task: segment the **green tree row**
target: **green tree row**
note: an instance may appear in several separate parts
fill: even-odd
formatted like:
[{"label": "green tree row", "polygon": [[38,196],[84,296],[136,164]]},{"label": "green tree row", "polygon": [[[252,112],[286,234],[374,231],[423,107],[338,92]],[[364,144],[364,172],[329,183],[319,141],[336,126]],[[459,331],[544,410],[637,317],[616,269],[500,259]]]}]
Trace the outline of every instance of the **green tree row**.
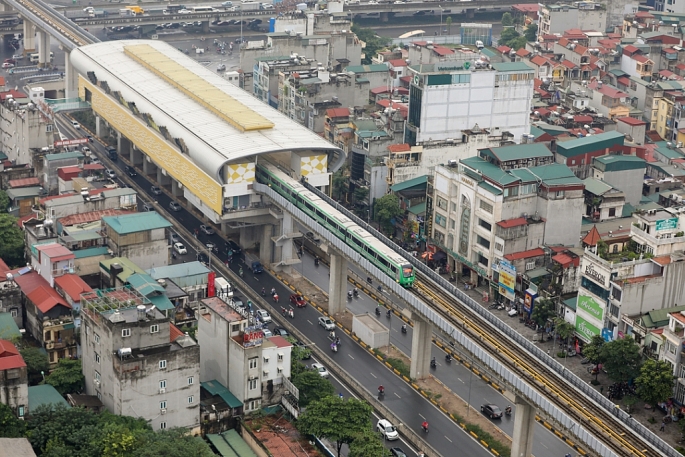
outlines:
[{"label": "green tree row", "polygon": [[0,190],[0,256],[10,268],[15,268],[24,265],[24,237],[22,232],[17,223],[17,218],[7,213],[10,204],[10,200],[7,194],[4,190]]}]

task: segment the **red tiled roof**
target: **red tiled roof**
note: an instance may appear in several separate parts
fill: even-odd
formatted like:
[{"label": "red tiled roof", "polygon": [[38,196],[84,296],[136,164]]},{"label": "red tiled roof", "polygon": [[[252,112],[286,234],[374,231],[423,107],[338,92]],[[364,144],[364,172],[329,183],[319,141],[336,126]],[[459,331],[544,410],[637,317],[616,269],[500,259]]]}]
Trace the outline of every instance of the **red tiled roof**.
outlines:
[{"label": "red tiled roof", "polygon": [[11,369],[26,367],[26,364],[19,352],[14,345],[14,344],[9,341],[0,339],[0,371],[3,371]]},{"label": "red tiled roof", "polygon": [[504,256],[506,260],[512,261],[529,258],[541,256],[545,254],[545,251],[541,248],[535,248],[535,249],[508,254]]},{"label": "red tiled roof", "polygon": [[24,293],[44,314],[58,304],[66,307],[71,308],[69,304],[65,302],[63,298],[55,291],[43,277],[34,270],[29,273],[21,275],[15,275],[14,280]]},{"label": "red tiled roof", "polygon": [[38,177],[28,177],[30,178],[17,179],[8,181],[9,187],[14,188],[27,187],[32,186],[36,186],[40,184]]},{"label": "red tiled roof", "polygon": [[576,115],[573,117],[573,121],[579,123],[591,123],[593,120],[592,116],[586,115]]},{"label": "red tiled roof", "polygon": [[667,49],[663,49],[662,52],[669,54],[674,53],[676,53],[679,52],[675,49],[671,48],[665,48]]},{"label": "red tiled roof", "polygon": [[625,55],[629,55],[634,54],[634,53],[639,51],[640,50],[636,47],[632,45],[628,45],[624,47],[623,48],[623,54]]},{"label": "red tiled roof", "polygon": [[83,213],[77,213],[57,219],[62,226],[66,227],[78,224],[88,223],[96,221],[106,216],[115,216],[136,213],[136,211],[132,211],[116,209],[108,209],[104,210],[94,211]]},{"label": "red tiled roof", "polygon": [[291,343],[286,340],[282,336],[278,335],[279,336],[273,336],[269,338],[269,341],[273,343],[278,347],[280,348],[291,347],[292,345]]},{"label": "red tiled roof", "polygon": [[635,15],[636,18],[654,18],[654,16],[650,13],[647,11],[638,11]]},{"label": "red tiled roof", "polygon": [[379,105],[385,108],[392,106],[393,109],[397,109],[405,113],[408,112],[408,106],[405,104],[397,102],[391,102],[391,100],[387,99],[383,99],[376,102]]},{"label": "red tiled roof", "polygon": [[349,108],[332,108],[326,110],[326,115],[330,118],[345,117],[349,117],[350,113]]},{"label": "red tiled roof", "polygon": [[655,262],[660,265],[664,266],[669,264],[671,263],[671,259],[670,255],[661,255],[663,256],[653,257],[651,260]]},{"label": "red tiled roof", "polygon": [[531,54],[532,53],[524,48],[521,48],[517,50],[516,55],[523,57],[527,56]]},{"label": "red tiled roof", "polygon": [[506,54],[510,52],[511,50],[512,49],[505,45],[501,45],[496,48],[496,50],[503,54]]},{"label": "red tiled roof", "polygon": [[78,166],[64,166],[66,167],[61,167],[57,170],[61,170],[63,174],[64,173],[80,173],[82,170],[82,168]]},{"label": "red tiled roof", "polygon": [[184,336],[184,333],[179,329],[174,324],[170,323],[170,342],[174,342],[178,337]]},{"label": "red tiled roof", "polygon": [[617,77],[617,82],[627,87],[631,86],[630,85],[630,81],[629,77],[623,76],[618,78]]},{"label": "red tiled roof", "polygon": [[391,66],[396,67],[403,67],[408,66],[407,62],[405,60],[401,59],[395,59],[387,61]]},{"label": "red tiled roof", "polygon": [[390,92],[390,89],[386,86],[382,86],[380,87],[374,88],[370,90],[371,93],[376,95]]},{"label": "red tiled roof", "polygon": [[0,86],[5,86],[5,79],[4,77],[0,77]]},{"label": "red tiled roof", "polygon": [[622,118],[617,118],[617,120],[625,123],[632,126],[637,126],[646,125],[646,122],[630,117],[620,117]]},{"label": "red tiled roof", "polygon": [[412,78],[412,76],[404,76],[400,78],[400,81],[408,83],[411,82]]},{"label": "red tiled roof", "polygon": [[554,34],[543,34],[542,36],[543,40],[548,41],[560,41],[561,38],[558,36]]},{"label": "red tiled roof", "polygon": [[80,302],[81,293],[92,292],[92,288],[76,274],[65,274],[54,279],[55,285],[60,287],[71,299],[74,302]]},{"label": "red tiled roof", "polygon": [[411,146],[408,144],[404,143],[402,144],[396,144],[390,145],[387,147],[388,151],[392,152],[393,153],[406,152],[411,150]]},{"label": "red tiled roof", "polygon": [[0,92],[0,101],[4,102],[7,97],[10,96],[16,100],[17,99],[24,99],[29,97],[24,93],[13,89],[8,91]]},{"label": "red tiled roof", "polygon": [[549,60],[542,56],[537,55],[529,60],[531,61],[530,62],[538,66],[547,65],[545,64],[550,65],[550,64]]},{"label": "red tiled roof", "polygon": [[520,226],[525,225],[527,225],[527,219],[523,217],[519,217],[519,218],[510,219],[497,222],[496,225],[497,225],[503,228],[508,228]]},{"label": "red tiled roof", "polygon": [[593,227],[583,239],[583,243],[589,246],[595,246],[601,239],[601,237],[595,225],[593,225]]},{"label": "red tiled roof", "polygon": [[456,53],[451,49],[446,47],[440,46],[434,46],[433,51],[437,54],[441,56],[450,55]]},{"label": "red tiled roof", "polygon": [[575,260],[579,260],[579,258],[574,259],[569,256],[570,255],[563,253],[561,253],[556,255],[551,258],[554,261],[558,263],[564,268],[566,268],[570,266],[574,261]]},{"label": "red tiled roof", "polygon": [[561,62],[561,64],[564,66],[570,69],[573,69],[577,67],[574,63],[566,59]]},{"label": "red tiled roof", "polygon": [[628,96],[627,94],[611,86],[605,84],[604,83],[600,89],[596,80],[591,82],[588,87],[593,90],[597,90],[601,93],[611,98],[624,98]]},{"label": "red tiled roof", "polygon": [[680,70],[685,70],[685,64],[681,63],[679,64],[678,64],[674,67]]},{"label": "red tiled roof", "polygon": [[74,258],[74,254],[70,250],[64,246],[58,243],[51,243],[42,245],[35,246],[37,250],[44,254],[54,262],[61,260]]},{"label": "red tiled roof", "polygon": [[632,56],[632,58],[636,61],[641,63],[645,63],[652,60],[648,59],[646,56],[639,54],[637,54]]},{"label": "red tiled roof", "polygon": [[539,5],[537,4],[515,4],[510,7],[513,9],[522,12],[533,12],[537,13],[538,11]]}]

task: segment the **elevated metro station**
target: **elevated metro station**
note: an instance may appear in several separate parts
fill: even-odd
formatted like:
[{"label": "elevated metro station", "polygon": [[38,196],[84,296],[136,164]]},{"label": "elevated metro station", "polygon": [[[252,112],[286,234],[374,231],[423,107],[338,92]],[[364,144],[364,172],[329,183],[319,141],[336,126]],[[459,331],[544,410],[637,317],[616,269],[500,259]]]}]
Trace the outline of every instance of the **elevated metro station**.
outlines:
[{"label": "elevated metro station", "polygon": [[168,44],[152,40],[123,40],[88,45],[71,51],[70,60],[78,75],[79,96],[90,103],[96,118],[96,134],[100,137],[116,134],[119,154],[154,178],[176,198],[221,228],[224,235],[239,232],[242,246],[260,245],[260,256],[277,267],[297,263],[297,255],[291,255],[292,244],[285,241],[300,235],[294,230],[291,217],[281,212],[252,189],[258,160],[267,160],[290,172],[293,178],[305,176],[309,183],[323,189],[329,185],[331,172],[341,166],[345,159],[344,152],[319,136],[253,97]]}]

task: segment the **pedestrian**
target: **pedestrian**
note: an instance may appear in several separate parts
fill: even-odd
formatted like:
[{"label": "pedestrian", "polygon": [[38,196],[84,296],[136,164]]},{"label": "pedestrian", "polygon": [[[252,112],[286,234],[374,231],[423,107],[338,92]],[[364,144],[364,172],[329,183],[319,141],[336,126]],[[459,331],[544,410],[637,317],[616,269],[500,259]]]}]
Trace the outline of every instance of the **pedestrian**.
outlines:
[{"label": "pedestrian", "polygon": [[600,388],[600,392],[603,396],[603,389],[604,389],[602,385]]},{"label": "pedestrian", "polygon": [[663,432],[665,431],[665,422],[662,418],[661,426],[660,427],[660,431]]}]

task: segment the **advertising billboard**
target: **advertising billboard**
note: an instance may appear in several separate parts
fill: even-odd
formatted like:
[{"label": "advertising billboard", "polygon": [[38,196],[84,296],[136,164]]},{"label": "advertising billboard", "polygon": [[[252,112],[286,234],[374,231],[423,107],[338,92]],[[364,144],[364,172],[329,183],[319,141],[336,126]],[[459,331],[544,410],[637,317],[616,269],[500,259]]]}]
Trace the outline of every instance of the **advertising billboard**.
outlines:
[{"label": "advertising billboard", "polygon": [[668,218],[670,219],[657,220],[655,226],[656,224],[656,231],[667,230],[672,230],[677,228],[678,224],[678,218]]},{"label": "advertising billboard", "polygon": [[583,295],[578,295],[577,306],[577,311],[582,310],[586,313],[591,316],[599,322],[603,322],[604,310],[605,306],[592,297]]},{"label": "advertising billboard", "polygon": [[499,264],[499,293],[508,299],[513,301],[515,298],[516,271],[513,265],[503,260]]},{"label": "advertising billboard", "polygon": [[577,315],[576,316],[576,332],[580,338],[587,342],[591,340],[593,336],[600,335],[600,329],[590,323],[584,319]]},{"label": "advertising billboard", "polygon": [[534,305],[535,300],[538,298],[538,294],[530,289],[527,289],[525,292],[524,299],[524,303],[523,308],[526,313],[530,315],[532,312]]}]

